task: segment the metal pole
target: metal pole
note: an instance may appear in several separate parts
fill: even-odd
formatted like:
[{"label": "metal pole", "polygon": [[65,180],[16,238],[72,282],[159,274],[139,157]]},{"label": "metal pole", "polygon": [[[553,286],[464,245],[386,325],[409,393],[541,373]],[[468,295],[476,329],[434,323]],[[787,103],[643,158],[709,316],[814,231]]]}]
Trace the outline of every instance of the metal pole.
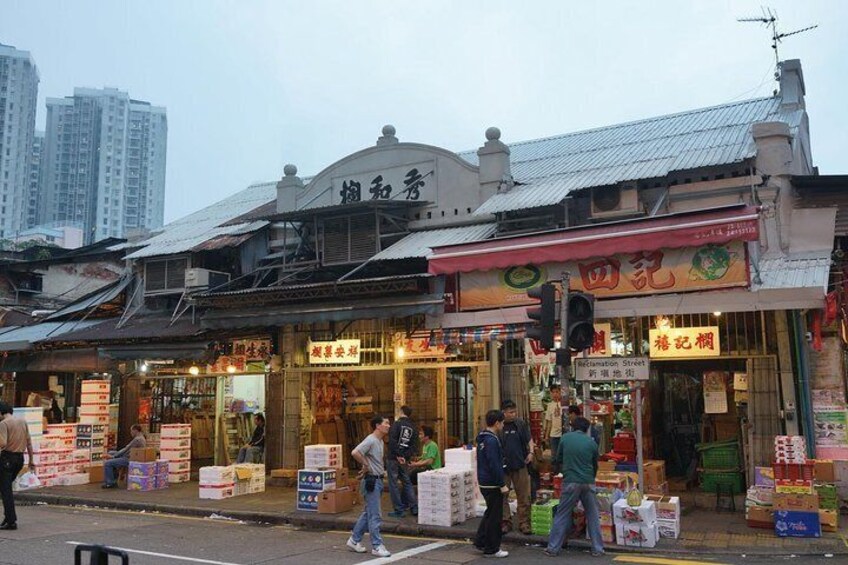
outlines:
[{"label": "metal pole", "polygon": [[643,461],[642,424],[642,400],[641,383],[637,383],[635,392],[636,406],[636,427],[637,467],[639,479],[639,487],[642,492],[645,493]]},{"label": "metal pole", "polygon": [[[570,273],[564,270],[561,274],[561,291],[560,314],[560,331],[561,335],[560,344],[560,349],[567,350],[568,348],[567,332],[568,324],[568,296],[570,288]],[[560,384],[567,392],[570,390],[569,383],[569,379],[571,372],[571,365],[569,364],[562,366],[558,364],[557,367],[559,372]],[[566,399],[569,403],[573,403],[573,399],[568,398],[569,394],[566,394]]]}]

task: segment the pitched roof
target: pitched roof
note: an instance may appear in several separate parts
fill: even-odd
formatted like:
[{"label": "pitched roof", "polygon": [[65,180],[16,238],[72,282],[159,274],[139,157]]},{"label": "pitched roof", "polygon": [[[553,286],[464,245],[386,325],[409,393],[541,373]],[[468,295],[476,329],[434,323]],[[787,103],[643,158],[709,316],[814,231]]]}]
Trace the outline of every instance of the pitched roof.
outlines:
[{"label": "pitched roof", "polygon": [[372,259],[376,261],[415,258],[428,258],[432,253],[432,247],[457,244],[483,240],[492,236],[497,228],[497,224],[488,223],[468,226],[436,229],[411,233],[392,245],[378,253]]}]

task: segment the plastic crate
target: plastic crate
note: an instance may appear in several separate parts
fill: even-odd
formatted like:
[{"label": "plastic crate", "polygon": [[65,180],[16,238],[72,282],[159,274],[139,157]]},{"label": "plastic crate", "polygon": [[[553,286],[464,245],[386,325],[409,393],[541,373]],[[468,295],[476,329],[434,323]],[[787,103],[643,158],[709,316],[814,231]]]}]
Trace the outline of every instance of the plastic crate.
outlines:
[{"label": "plastic crate", "polygon": [[815,465],[812,461],[807,463],[774,463],[773,466],[775,480],[813,481],[815,473]]},{"label": "plastic crate", "polygon": [[619,433],[613,437],[613,451],[619,453],[636,452],[636,440],[635,436],[629,433]]},{"label": "plastic crate", "polygon": [[704,492],[709,492],[713,493],[717,491],[718,485],[722,485],[722,490],[724,491],[731,487],[733,494],[741,494],[746,492],[744,474],[737,472],[717,472],[705,471],[701,473],[701,487]]},{"label": "plastic crate", "polygon": [[704,469],[735,469],[740,467],[740,461],[739,450],[737,444],[719,445],[713,447],[707,447],[701,451],[702,459],[702,465]]}]

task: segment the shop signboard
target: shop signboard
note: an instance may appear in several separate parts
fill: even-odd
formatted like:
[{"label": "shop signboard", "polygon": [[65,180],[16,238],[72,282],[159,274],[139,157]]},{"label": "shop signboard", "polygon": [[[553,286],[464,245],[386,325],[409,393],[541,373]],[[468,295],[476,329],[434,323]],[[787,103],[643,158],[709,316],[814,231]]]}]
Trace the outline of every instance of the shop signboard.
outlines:
[{"label": "shop signboard", "polygon": [[[229,355],[231,356],[222,355],[217,358],[214,364],[207,365],[207,374],[230,373],[230,372],[241,373],[247,372],[247,358],[243,355]],[[229,367],[234,367],[236,371],[230,371]]]},{"label": "shop signboard", "polygon": [[408,337],[403,333],[395,334],[394,339],[398,359],[416,359],[442,357],[446,356],[447,344],[431,344],[429,332],[423,333],[419,334],[414,334]]},{"label": "shop signboard", "polygon": [[460,298],[459,305],[461,310],[475,310],[534,304],[533,300],[527,298],[526,291],[549,280],[559,279],[561,272],[571,272],[571,290],[593,293],[598,298],[637,296],[748,286],[749,280],[745,249],[743,241],[734,241],[723,245],[709,245],[623,254],[562,263],[550,263],[464,273],[460,274]]},{"label": "shop signboard", "polygon": [[721,355],[719,326],[700,327],[657,329],[649,329],[650,353],[650,358],[681,358],[704,357],[715,357]]},{"label": "shop signboard", "polygon": [[647,381],[649,377],[650,361],[645,357],[613,357],[609,358],[575,358],[575,380],[582,382],[640,381]]},{"label": "shop signboard", "polygon": [[232,354],[235,356],[243,356],[247,361],[266,360],[271,356],[271,340],[267,338],[261,338],[259,339],[241,339],[232,341]]},{"label": "shop signboard", "polygon": [[399,200],[427,202],[435,201],[436,170],[434,160],[361,173],[351,174],[332,178],[333,191],[332,204],[350,204],[370,200]]},{"label": "shop signboard", "polygon": [[333,341],[311,341],[308,344],[309,364],[314,365],[360,364],[360,339],[342,339]]}]

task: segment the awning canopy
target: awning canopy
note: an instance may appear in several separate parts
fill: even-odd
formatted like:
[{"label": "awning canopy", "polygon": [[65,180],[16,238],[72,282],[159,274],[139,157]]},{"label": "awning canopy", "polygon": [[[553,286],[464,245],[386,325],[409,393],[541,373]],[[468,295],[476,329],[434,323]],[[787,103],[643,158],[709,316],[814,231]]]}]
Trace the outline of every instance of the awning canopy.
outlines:
[{"label": "awning canopy", "polygon": [[510,237],[436,248],[429,260],[429,272],[433,274],[448,274],[506,268],[531,264],[572,261],[616,254],[725,243],[732,241],[753,241],[759,238],[759,208],[739,206],[713,211],[685,213],[613,223],[595,226],[545,232],[532,235]]},{"label": "awning canopy", "polygon": [[168,343],[115,345],[100,347],[98,351],[100,357],[117,361],[130,360],[145,360],[152,361],[175,360],[186,360],[211,362],[213,354],[209,347],[209,342],[192,342],[188,343]]},{"label": "awning canopy", "polygon": [[45,322],[29,326],[4,328],[0,332],[0,351],[25,351],[33,348],[34,344],[52,339],[74,331],[89,327],[99,323],[99,321],[90,321],[85,321]]},{"label": "awning canopy", "polygon": [[201,318],[201,326],[205,329],[228,329],[273,327],[287,324],[316,322],[398,318],[419,314],[440,314],[444,307],[443,295],[427,294],[429,295],[388,297],[378,299],[354,300],[316,304],[297,304],[285,306],[244,309],[210,311]]},{"label": "awning canopy", "polygon": [[457,345],[473,343],[482,343],[494,341],[504,341],[510,339],[517,339],[524,338],[526,333],[526,327],[523,323],[514,325],[495,325],[434,330],[431,339],[431,344],[446,345]]},{"label": "awning canopy", "polygon": [[83,314],[88,310],[93,310],[116,299],[123,292],[133,279],[131,275],[125,275],[116,281],[94,292],[89,294],[57,311],[45,318],[45,321],[58,320],[77,313]]}]

